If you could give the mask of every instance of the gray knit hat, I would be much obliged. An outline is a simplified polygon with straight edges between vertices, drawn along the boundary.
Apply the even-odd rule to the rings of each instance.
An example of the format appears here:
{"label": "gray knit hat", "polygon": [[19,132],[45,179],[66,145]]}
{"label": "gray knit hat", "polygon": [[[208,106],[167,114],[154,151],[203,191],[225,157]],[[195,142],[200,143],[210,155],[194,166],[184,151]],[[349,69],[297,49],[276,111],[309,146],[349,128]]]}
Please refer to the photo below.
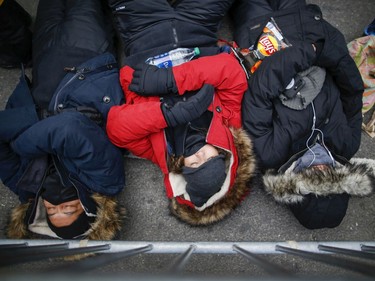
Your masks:
{"label": "gray knit hat", "polygon": [[[325,80],[326,73],[325,69],[317,66],[313,66],[297,74],[303,79],[302,87],[293,97],[289,97],[285,92],[279,96],[280,99],[284,105],[292,109],[299,110],[305,109],[315,98],[320,92]],[[294,78],[291,83],[290,88],[298,87],[294,85],[293,86]]]}

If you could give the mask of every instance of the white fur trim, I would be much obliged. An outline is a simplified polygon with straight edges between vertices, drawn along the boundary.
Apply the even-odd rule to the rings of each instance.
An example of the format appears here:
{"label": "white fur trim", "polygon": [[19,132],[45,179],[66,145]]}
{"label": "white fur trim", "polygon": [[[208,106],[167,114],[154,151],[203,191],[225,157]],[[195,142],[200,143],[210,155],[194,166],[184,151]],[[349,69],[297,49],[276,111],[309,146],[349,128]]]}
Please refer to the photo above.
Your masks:
{"label": "white fur trim", "polygon": [[274,197],[276,201],[287,204],[296,203],[302,201],[305,194],[314,194],[318,196],[326,196],[330,194],[339,194],[346,193],[355,196],[368,196],[374,192],[374,173],[375,161],[370,159],[357,159],[351,161],[353,166],[347,165],[340,165],[336,161],[336,167],[332,170],[315,171],[311,170],[306,170],[300,173],[293,173],[293,165],[283,174],[277,174],[267,173],[263,178],[265,190]]}
{"label": "white fur trim", "polygon": [[375,160],[366,158],[353,158],[349,161],[353,164],[363,164],[367,166],[372,169],[372,175],[375,176]]}

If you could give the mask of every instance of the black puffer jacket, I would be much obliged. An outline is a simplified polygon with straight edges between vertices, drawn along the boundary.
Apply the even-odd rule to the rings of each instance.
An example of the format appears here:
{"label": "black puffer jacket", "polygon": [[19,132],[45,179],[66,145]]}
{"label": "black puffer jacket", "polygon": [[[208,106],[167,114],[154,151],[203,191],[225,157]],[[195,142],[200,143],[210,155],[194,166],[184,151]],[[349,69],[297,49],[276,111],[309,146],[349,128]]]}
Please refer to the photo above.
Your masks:
{"label": "black puffer jacket", "polygon": [[[314,114],[311,105],[303,110],[296,110],[290,109],[283,105],[278,97],[283,90],[297,73],[313,65],[317,65],[325,68],[327,73],[322,90],[314,101],[316,117],[316,128],[322,131],[326,145],[333,153],[349,159],[356,153],[360,145],[362,117],[361,113],[362,103],[363,83],[356,65],[348,53],[344,37],[339,31],[323,19],[320,9],[314,5],[301,6],[274,12],[254,19],[254,10],[249,9],[251,1],[238,1],[242,4],[233,10],[235,16],[235,40],[242,47],[248,47],[254,44],[268,20],[273,17],[286,38],[294,45],[265,59],[251,79],[249,91],[245,96],[243,102],[243,118],[244,126],[253,139],[255,149],[263,168],[278,168],[294,154],[306,147],[306,142],[311,134]],[[316,56],[311,44],[317,42],[318,51]]]}
{"label": "black puffer jacket", "polygon": [[[200,47],[201,52],[201,56],[217,54],[219,51],[216,46],[217,40],[217,32],[221,21],[235,0],[205,0],[198,3],[195,1],[175,1],[172,6],[166,1],[154,1],[150,0],[138,1],[109,0],[115,19],[119,31],[124,44],[125,64],[132,67],[146,60],[148,57],[158,55],[180,47],[185,48]],[[153,37],[153,41],[148,39]]]}

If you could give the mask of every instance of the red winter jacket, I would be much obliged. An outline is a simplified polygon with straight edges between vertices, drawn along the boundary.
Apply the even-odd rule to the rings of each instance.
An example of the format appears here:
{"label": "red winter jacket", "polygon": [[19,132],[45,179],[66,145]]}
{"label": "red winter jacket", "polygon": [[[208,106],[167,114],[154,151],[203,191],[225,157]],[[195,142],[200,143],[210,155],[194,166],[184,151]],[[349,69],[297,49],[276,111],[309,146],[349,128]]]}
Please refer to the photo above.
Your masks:
{"label": "red winter jacket", "polygon": [[[220,192],[209,199],[207,203],[198,209],[203,210],[224,196],[233,185],[238,165],[237,152],[230,127],[241,128],[241,104],[243,95],[247,88],[247,80],[245,74],[237,60],[232,54],[223,53],[218,55],[203,57],[172,68],[179,94],[183,95],[187,91],[199,90],[204,84],[210,84],[214,86],[215,90],[213,101],[208,109],[214,113],[206,138],[206,142],[231,153],[231,158],[226,180]],[[168,198],[177,197],[179,202],[193,206],[185,190],[185,180],[181,181],[181,176],[169,172],[167,166],[167,155],[165,129],[167,125],[162,113],[159,97],[141,97],[127,88],[131,82],[134,70],[127,65],[120,70],[120,81],[125,94],[126,104],[112,107],[108,115],[107,132],[110,139],[115,145],[125,148],[137,156],[151,160],[158,165],[164,174],[164,180]]]}

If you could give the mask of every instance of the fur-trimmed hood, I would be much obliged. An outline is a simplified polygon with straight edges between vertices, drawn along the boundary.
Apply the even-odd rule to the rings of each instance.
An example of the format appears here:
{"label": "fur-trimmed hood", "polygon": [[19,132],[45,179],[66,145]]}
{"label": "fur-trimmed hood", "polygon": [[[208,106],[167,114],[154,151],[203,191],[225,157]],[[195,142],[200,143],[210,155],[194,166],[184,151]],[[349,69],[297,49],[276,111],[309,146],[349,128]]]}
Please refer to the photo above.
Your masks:
{"label": "fur-trimmed hood", "polygon": [[[125,214],[125,210],[119,206],[115,198],[101,195],[95,192],[92,197],[97,206],[95,221],[92,223],[90,228],[81,239],[98,240],[112,240],[121,228],[122,219]],[[16,207],[12,210],[11,215],[7,229],[7,237],[13,239],[25,239],[30,238],[32,232],[29,225],[27,225],[29,210],[33,204],[29,203],[25,203]],[[53,232],[49,228],[47,222],[42,219],[37,227],[42,232],[49,233]],[[58,238],[57,236],[49,235],[50,237]]]}
{"label": "fur-trimmed hood", "polygon": [[299,173],[293,173],[294,164],[283,173],[277,173],[273,170],[267,171],[263,178],[264,187],[267,193],[271,194],[275,200],[281,203],[290,204],[301,202],[306,194],[315,194],[321,196],[326,196],[332,194],[339,194],[346,193],[355,196],[367,196],[373,193],[375,189],[375,160],[360,158],[354,158],[348,163],[343,165],[336,162],[336,167],[329,167],[323,170],[313,169],[306,169]]}
{"label": "fur-trimmed hood", "polygon": [[256,162],[251,141],[246,132],[242,129],[231,129],[233,135],[234,141],[238,156],[238,166],[234,183],[226,194],[221,198],[211,205],[201,210],[184,204],[180,204],[176,198],[172,198],[170,202],[170,207],[171,213],[183,221],[193,225],[208,225],[221,220],[228,215],[234,210],[248,193],[250,190],[249,181],[254,176],[256,169]]}

